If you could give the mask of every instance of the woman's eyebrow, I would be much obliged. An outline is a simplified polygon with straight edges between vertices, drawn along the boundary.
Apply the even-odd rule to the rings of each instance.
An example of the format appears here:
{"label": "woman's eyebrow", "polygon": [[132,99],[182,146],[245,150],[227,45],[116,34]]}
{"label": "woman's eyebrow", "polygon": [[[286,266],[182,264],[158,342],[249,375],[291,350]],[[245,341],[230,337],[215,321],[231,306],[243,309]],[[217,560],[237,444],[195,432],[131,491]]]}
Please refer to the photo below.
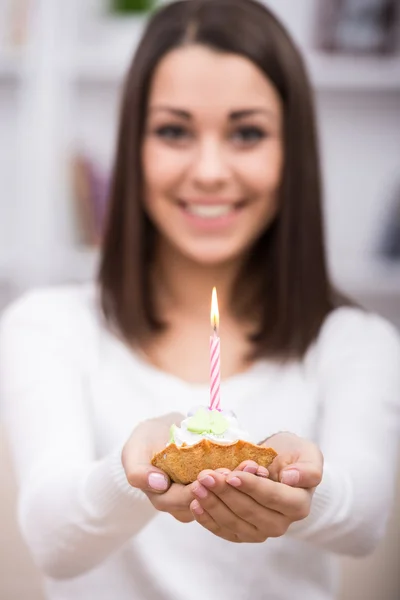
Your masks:
{"label": "woman's eyebrow", "polygon": [[[258,114],[263,114],[270,118],[274,118],[275,117],[274,113],[270,110],[265,108],[253,108],[236,110],[229,113],[229,121],[235,121],[251,116]],[[182,118],[188,121],[192,119],[191,113],[186,110],[169,106],[163,105],[158,105],[149,107],[149,111],[153,112],[160,111],[167,112],[171,114],[176,117]]]}
{"label": "woman's eyebrow", "polygon": [[244,109],[232,111],[229,115],[230,120],[234,121],[257,114],[263,114],[271,118],[275,116],[272,111],[265,108],[251,108],[247,109]]}
{"label": "woman's eyebrow", "polygon": [[187,111],[182,109],[166,106],[160,105],[158,106],[151,106],[149,107],[149,111],[154,112],[158,111],[162,111],[167,112],[175,116],[188,120],[192,120],[192,115]]}

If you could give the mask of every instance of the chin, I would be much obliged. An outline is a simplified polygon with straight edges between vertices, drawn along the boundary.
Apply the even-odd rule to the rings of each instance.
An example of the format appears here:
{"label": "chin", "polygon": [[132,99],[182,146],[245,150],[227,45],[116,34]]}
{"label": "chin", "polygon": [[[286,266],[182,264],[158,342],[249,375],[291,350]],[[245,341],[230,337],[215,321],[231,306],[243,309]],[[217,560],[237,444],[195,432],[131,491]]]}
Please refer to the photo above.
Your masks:
{"label": "chin", "polygon": [[231,262],[240,259],[244,252],[244,248],[220,247],[213,247],[198,249],[200,248],[179,248],[180,252],[188,259],[199,265],[208,266],[216,266]]}

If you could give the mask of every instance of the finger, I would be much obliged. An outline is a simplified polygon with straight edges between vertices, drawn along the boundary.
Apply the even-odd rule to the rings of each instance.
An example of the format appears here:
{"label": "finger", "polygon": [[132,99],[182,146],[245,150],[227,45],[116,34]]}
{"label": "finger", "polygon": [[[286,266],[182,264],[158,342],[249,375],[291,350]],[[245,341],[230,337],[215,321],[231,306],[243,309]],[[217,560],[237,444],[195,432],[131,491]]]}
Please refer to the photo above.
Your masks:
{"label": "finger", "polygon": [[194,518],[192,511],[188,508],[187,510],[181,511],[172,512],[170,513],[172,517],[173,517],[177,520],[182,523],[188,523],[193,522]]}
{"label": "finger", "polygon": [[[237,534],[242,541],[260,541],[257,528],[254,522],[254,513],[261,510],[265,510],[250,498],[234,489],[226,483],[226,476],[210,471],[206,471],[199,476],[201,481],[207,485],[203,485],[198,481],[192,484],[192,490],[198,501],[202,509],[206,511],[219,526]],[[244,519],[239,515],[240,511],[249,519]],[[210,485],[212,478],[214,483]],[[252,522],[249,517],[253,517]]]}
{"label": "finger", "polygon": [[295,455],[290,453],[283,454],[278,454],[273,461],[269,466],[268,470],[270,479],[276,482],[280,481],[280,474],[285,468],[294,463],[294,461],[298,460],[298,454]]}
{"label": "finger", "polygon": [[322,464],[319,465],[314,462],[301,461],[290,465],[282,470],[279,475],[280,482],[290,486],[309,489],[313,489],[321,483],[323,469]]}
{"label": "finger", "polygon": [[323,456],[321,451],[314,443],[302,440],[293,434],[282,434],[274,437],[274,443],[278,452],[278,456],[274,459],[273,463],[269,466],[270,478],[275,481],[279,481],[288,485],[310,489],[314,488],[321,482],[323,469]]}
{"label": "finger", "polygon": [[[200,490],[199,501],[201,505],[218,523],[222,522],[224,526],[229,528],[230,524],[222,519],[227,514],[217,513],[214,507],[215,503],[212,494],[218,497],[229,510],[241,520],[253,526],[253,530],[244,531],[242,527],[237,530],[240,537],[246,535],[246,541],[259,542],[265,541],[268,537],[278,537],[285,533],[290,522],[287,515],[266,506],[259,502],[254,498],[231,485],[228,484],[226,480],[235,475],[236,471],[224,480],[215,472],[209,471],[204,471],[199,476],[201,481],[208,485],[207,478],[209,477],[213,479],[214,483],[211,488],[212,492],[211,496],[207,497],[207,490]],[[258,479],[252,474],[242,472],[242,474],[253,479]],[[195,494],[197,495],[197,484],[193,484]],[[239,528],[239,522],[235,525]],[[276,485],[283,487],[279,484]]]}
{"label": "finger", "polygon": [[228,475],[231,471],[229,469],[225,468],[219,468],[214,471],[223,475]]}
{"label": "finger", "polygon": [[311,500],[309,491],[304,489],[295,488],[263,478],[253,477],[251,474],[234,471],[226,479],[228,485],[232,486],[237,490],[249,496],[256,502],[262,506],[268,508],[298,521],[308,515]]}
{"label": "finger", "polygon": [[263,477],[269,477],[269,473],[268,469],[264,467],[259,465],[253,461],[244,461],[234,470],[236,471],[240,471],[252,473],[258,476]]}
{"label": "finger", "polygon": [[194,497],[189,486],[173,483],[167,492],[163,494],[152,493],[147,492],[147,495],[157,510],[164,512],[176,512],[188,510],[190,504]]}
{"label": "finger", "polygon": [[256,474],[258,468],[258,464],[254,461],[250,460],[246,460],[241,463],[235,470],[253,473],[254,474]]}
{"label": "finger", "polygon": [[138,465],[136,464],[133,468],[126,473],[128,481],[132,487],[140,489],[145,492],[151,492],[157,494],[163,494],[171,487],[171,481],[167,475],[161,470],[148,464]]}
{"label": "finger", "polygon": [[[243,520],[234,513],[212,492],[208,491],[206,496],[197,499],[197,504],[202,508],[197,510],[198,514],[202,509],[204,512],[196,516],[196,520],[199,517],[206,521],[208,525],[206,528],[212,530],[214,534],[216,526],[219,532],[218,535],[222,534],[227,535],[235,534],[240,542],[253,542],[258,541],[259,532],[255,526]],[[196,484],[194,484],[194,491],[196,488]],[[197,507],[196,503],[194,506]]]}
{"label": "finger", "polygon": [[240,541],[237,535],[230,531],[224,530],[221,526],[217,524],[211,516],[202,508],[198,500],[193,500],[190,506],[194,519],[203,527],[215,535],[229,541],[238,543]]}
{"label": "finger", "polygon": [[256,475],[260,477],[269,478],[269,473],[268,469],[262,466],[259,466],[257,470]]}

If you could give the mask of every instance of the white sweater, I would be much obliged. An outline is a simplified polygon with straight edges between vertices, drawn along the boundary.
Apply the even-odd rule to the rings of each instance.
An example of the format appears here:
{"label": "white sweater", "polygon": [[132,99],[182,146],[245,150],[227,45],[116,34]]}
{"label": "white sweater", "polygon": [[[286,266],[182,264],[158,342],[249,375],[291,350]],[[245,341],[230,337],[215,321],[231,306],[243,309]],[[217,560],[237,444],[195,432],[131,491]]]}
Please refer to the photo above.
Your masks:
{"label": "white sweater", "polygon": [[247,372],[222,382],[222,397],[237,414],[241,424],[257,440],[284,429],[318,442],[325,456],[324,478],[315,494],[310,517],[291,526],[285,536],[258,544],[235,544],[219,539],[195,523],[181,524],[167,514],[157,513],[143,493],[128,486],[121,464],[121,448],[138,421],[172,411],[186,412],[191,406],[208,403],[208,386],[188,384],[147,364],[108,332],[102,323],[95,288],[87,285],[30,292],[5,311],[1,326],[1,415],[8,431],[19,484],[19,521],[26,541],[45,578],[48,597],[54,600],[250,600],[326,600],[334,598],[338,587],[337,554],[362,555],[371,551],[383,534],[393,493],[400,411],[400,346],[395,329],[381,318],[352,308],[340,308],[327,318],[318,338],[303,362],[282,366],[262,360]]}

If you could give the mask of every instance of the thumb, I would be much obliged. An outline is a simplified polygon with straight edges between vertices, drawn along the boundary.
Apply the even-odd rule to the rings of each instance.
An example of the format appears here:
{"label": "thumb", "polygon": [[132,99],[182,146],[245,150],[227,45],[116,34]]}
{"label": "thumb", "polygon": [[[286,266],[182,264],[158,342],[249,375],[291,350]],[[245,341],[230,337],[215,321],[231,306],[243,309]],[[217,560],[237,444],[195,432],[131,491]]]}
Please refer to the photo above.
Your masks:
{"label": "thumb", "polygon": [[322,479],[322,465],[320,466],[314,462],[309,461],[300,461],[289,465],[280,471],[279,478],[280,482],[290,486],[308,489],[314,488],[320,484]]}
{"label": "thumb", "polygon": [[137,488],[145,492],[149,492],[161,494],[167,491],[171,485],[171,480],[163,471],[150,465],[135,465],[135,467],[127,476],[128,482],[132,487]]}

